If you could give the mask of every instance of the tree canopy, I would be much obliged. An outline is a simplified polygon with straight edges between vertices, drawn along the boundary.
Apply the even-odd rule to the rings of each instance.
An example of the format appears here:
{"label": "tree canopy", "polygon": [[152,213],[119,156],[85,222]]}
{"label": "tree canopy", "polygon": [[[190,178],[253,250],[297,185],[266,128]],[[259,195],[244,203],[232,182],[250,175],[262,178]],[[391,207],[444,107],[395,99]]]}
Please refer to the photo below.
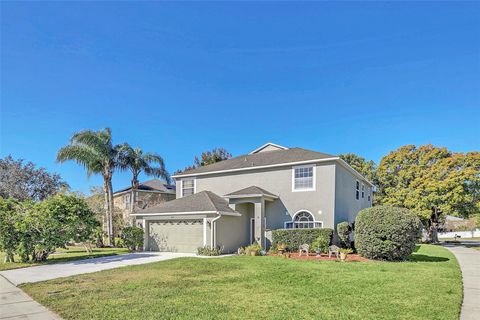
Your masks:
{"label": "tree canopy", "polygon": [[185,167],[183,170],[178,170],[173,174],[178,174],[189,170],[208,165],[225,160],[232,158],[232,154],[227,151],[226,149],[222,148],[215,148],[210,151],[206,151],[201,153],[200,158],[195,156],[193,165]]}
{"label": "tree canopy", "polygon": [[340,154],[339,157],[349,164],[351,167],[361,174],[371,182],[375,184],[376,178],[376,166],[373,160],[368,161],[364,158],[353,153],[348,153],[344,154]]}
{"label": "tree canopy", "polygon": [[391,152],[380,161],[377,172],[378,183],[380,187],[377,196],[382,204],[399,206],[411,209],[424,219],[428,219],[432,212],[432,208],[436,208],[447,214],[466,217],[479,212],[480,208],[480,152],[454,153],[444,148],[440,148],[429,145],[417,147],[413,145],[408,145]]}
{"label": "tree canopy", "polygon": [[61,179],[60,175],[53,173],[49,173],[43,168],[37,168],[35,164],[31,162],[25,162],[21,159],[16,160],[10,155],[0,160],[0,197],[15,199],[21,201],[29,200],[36,201],[41,201],[55,194],[61,190],[68,188],[68,184]]}

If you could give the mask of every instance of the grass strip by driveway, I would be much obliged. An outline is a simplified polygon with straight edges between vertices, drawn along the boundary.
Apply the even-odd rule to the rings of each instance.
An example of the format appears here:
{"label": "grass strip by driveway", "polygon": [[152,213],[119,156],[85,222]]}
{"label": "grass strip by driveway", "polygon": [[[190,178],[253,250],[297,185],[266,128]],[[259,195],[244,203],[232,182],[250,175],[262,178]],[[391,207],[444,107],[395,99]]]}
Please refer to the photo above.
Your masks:
{"label": "grass strip by driveway", "polygon": [[128,250],[125,248],[93,248],[91,254],[88,254],[84,247],[69,246],[65,249],[61,248],[57,249],[55,254],[49,255],[47,261],[39,263],[33,262],[22,263],[17,255],[15,258],[16,262],[10,263],[4,263],[4,253],[0,251],[0,271],[35,266],[47,264],[57,263],[90,258],[96,258],[100,257],[116,255],[128,253]]}
{"label": "grass strip by driveway", "polygon": [[458,319],[462,297],[461,273],[457,261],[450,252],[439,246],[422,245],[409,262],[396,263],[382,262],[351,262],[286,260],[279,257],[256,257],[240,256],[217,259],[184,258],[138,266],[133,266],[21,286],[32,297],[66,319],[322,319]]}

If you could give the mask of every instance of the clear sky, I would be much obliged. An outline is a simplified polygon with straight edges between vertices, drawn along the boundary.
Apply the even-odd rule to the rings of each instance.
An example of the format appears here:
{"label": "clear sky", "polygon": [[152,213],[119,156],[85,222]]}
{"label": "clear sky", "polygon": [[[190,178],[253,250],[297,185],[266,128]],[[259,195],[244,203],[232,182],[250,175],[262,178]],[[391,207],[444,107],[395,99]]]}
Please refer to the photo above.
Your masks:
{"label": "clear sky", "polygon": [[[406,144],[433,144],[461,152],[480,150],[480,2],[363,2],[243,3],[77,2],[7,2],[1,1],[1,127],[0,156],[11,154],[16,158],[24,158],[61,175],[75,190],[88,191],[89,186],[101,184],[100,177],[87,178],[82,168],[73,163],[60,165],[55,162],[56,151],[67,143],[72,133],[82,129],[112,128],[115,143],[125,142],[162,155],[170,172],[191,164],[195,155],[214,147],[224,147],[235,155],[246,153],[269,141],[287,146],[297,146],[334,154],[352,152],[376,161],[391,150]],[[128,186],[130,178],[126,172],[114,175],[114,188]]]}

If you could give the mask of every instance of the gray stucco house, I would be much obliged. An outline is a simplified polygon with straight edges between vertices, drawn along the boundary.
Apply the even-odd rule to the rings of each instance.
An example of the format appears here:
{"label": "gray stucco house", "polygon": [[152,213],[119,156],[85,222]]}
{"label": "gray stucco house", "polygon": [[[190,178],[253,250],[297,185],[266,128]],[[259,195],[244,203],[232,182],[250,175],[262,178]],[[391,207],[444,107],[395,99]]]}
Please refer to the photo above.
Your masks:
{"label": "gray stucco house", "polygon": [[177,199],[135,213],[138,222],[145,230],[145,250],[189,252],[196,252],[197,246],[224,246],[224,252],[234,252],[241,246],[248,245],[255,241],[267,248],[270,242],[270,230],[285,228],[334,228],[339,222],[346,221],[353,222],[358,212],[362,209],[371,206],[373,201],[373,185],[339,157],[300,148],[289,148],[271,143],[267,143],[248,154],[206,166],[186,171],[175,176]]}

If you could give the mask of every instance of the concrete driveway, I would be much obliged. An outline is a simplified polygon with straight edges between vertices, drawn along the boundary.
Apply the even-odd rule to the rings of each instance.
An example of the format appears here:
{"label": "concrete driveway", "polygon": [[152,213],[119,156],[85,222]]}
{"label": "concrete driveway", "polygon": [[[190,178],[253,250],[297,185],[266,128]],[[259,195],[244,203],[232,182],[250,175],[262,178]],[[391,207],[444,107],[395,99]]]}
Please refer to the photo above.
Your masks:
{"label": "concrete driveway", "polygon": [[9,270],[0,272],[2,276],[15,285],[42,281],[71,276],[80,274],[89,273],[110,269],[126,266],[143,264],[167,260],[182,257],[198,257],[192,253],[151,252],[141,252],[121,255],[104,257],[89,259],[73,261],[66,263],[53,264],[40,266]]}

